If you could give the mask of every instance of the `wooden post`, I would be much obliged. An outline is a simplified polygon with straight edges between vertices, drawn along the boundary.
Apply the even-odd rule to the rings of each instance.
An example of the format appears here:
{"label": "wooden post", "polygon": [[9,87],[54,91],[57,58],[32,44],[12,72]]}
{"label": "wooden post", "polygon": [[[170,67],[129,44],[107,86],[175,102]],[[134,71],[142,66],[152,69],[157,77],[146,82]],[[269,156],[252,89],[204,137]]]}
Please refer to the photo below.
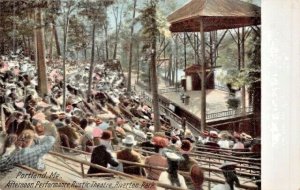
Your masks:
{"label": "wooden post", "polygon": [[36,49],[36,62],[38,73],[38,91],[40,96],[42,97],[48,93],[47,82],[46,62],[45,57],[45,49],[44,32],[43,21],[43,17],[41,9],[35,9],[35,14],[36,24],[37,22],[39,26],[36,29],[35,35]]}
{"label": "wooden post", "polygon": [[176,34],[175,39],[175,87],[177,92],[178,77],[178,56],[179,58],[178,53],[178,34]]}
{"label": "wooden post", "polygon": [[184,31],[184,68],[186,69],[187,64],[187,60],[186,49],[186,34]]}
{"label": "wooden post", "polygon": [[204,31],[203,20],[201,17],[200,23],[201,41],[202,62],[202,70],[201,87],[201,131],[204,131],[206,127],[206,68],[205,51],[205,40]]}
{"label": "wooden post", "polygon": [[82,178],[85,178],[84,166],[82,162],[80,165],[81,165],[81,172]]}

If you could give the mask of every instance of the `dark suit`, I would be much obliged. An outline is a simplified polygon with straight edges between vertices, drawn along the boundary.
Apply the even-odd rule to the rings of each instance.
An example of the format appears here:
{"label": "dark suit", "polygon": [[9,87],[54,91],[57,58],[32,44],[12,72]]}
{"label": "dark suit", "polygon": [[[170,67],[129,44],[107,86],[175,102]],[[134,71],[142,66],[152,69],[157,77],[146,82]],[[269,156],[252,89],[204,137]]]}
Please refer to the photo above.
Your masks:
{"label": "dark suit", "polygon": [[[105,146],[103,145],[99,145],[101,146],[98,146],[93,150],[91,159],[91,163],[96,164],[97,164],[106,168],[108,164],[109,164],[114,167],[117,167],[119,164],[112,156],[110,152],[107,151]],[[93,167],[90,167],[88,171],[88,174],[99,173],[107,173],[104,171],[100,170]]]}

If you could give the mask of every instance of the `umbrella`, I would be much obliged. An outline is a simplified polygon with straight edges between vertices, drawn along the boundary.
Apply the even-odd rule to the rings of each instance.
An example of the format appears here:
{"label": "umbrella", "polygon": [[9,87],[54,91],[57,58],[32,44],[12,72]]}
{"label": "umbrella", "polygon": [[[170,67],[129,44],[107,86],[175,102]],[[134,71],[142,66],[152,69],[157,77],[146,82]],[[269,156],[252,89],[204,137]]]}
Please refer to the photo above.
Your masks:
{"label": "umbrella", "polygon": [[98,127],[103,130],[107,130],[105,129],[109,128],[109,124],[105,122],[102,122]]}
{"label": "umbrella", "polygon": [[101,137],[103,132],[100,128],[94,128],[93,130],[93,134],[92,132],[93,137]]}

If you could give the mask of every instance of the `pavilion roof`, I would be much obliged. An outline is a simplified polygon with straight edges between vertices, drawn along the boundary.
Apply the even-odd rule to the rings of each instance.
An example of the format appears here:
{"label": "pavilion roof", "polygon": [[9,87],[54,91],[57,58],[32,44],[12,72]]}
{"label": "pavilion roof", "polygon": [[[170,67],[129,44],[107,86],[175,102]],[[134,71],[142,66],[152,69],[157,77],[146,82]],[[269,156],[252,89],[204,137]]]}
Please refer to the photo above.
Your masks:
{"label": "pavilion roof", "polygon": [[[184,70],[187,75],[196,74],[201,73],[202,71],[202,65],[198,64],[194,64],[189,66]],[[206,68],[206,72],[210,71],[210,69],[212,68],[208,67]]]}
{"label": "pavilion roof", "polygon": [[200,19],[203,19],[204,31],[211,31],[216,30],[236,28],[245,26],[260,25],[261,21],[260,17],[261,13],[261,8],[253,4],[245,2],[238,0],[192,0],[186,4],[172,13],[167,18],[171,25],[169,30],[172,32],[195,32],[200,31]]}

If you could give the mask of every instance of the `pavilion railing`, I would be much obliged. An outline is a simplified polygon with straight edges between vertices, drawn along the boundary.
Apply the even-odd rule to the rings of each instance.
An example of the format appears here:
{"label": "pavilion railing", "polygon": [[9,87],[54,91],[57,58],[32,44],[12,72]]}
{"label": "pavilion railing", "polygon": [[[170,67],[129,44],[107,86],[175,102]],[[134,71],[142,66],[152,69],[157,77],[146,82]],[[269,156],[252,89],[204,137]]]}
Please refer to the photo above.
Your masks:
{"label": "pavilion railing", "polygon": [[234,117],[232,116],[236,117],[250,114],[253,112],[253,108],[251,107],[246,107],[245,110],[242,108],[241,108],[234,110],[220,111],[222,112],[211,113],[206,115],[206,120],[213,120],[223,118]]}

